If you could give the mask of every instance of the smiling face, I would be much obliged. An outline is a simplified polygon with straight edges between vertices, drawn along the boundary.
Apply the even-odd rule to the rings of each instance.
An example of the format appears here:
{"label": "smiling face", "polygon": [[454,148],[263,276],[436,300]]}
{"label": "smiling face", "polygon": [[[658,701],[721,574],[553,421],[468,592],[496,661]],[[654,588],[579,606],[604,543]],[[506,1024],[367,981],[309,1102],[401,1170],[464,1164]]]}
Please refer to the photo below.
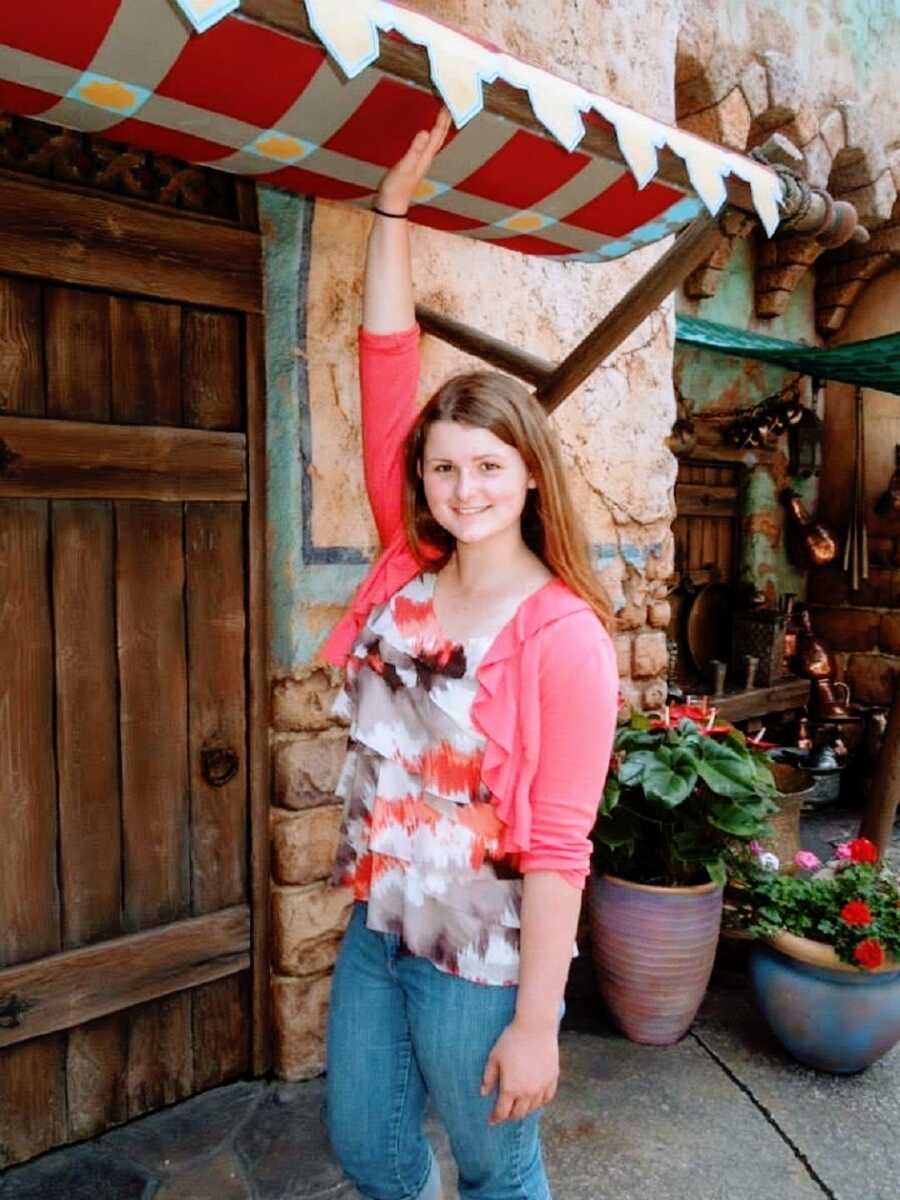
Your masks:
{"label": "smiling face", "polygon": [[438,419],[430,425],[426,437],[421,470],[425,497],[432,516],[450,534],[461,543],[478,543],[506,536],[521,538],[520,520],[529,488],[534,485],[521,454],[486,428]]}

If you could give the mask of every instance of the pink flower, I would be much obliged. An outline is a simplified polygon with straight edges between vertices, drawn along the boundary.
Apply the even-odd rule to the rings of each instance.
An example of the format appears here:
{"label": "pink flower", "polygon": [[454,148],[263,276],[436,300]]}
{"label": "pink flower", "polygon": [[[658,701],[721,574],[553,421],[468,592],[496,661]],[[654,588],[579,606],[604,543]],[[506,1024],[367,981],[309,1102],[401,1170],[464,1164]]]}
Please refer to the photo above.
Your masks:
{"label": "pink flower", "polygon": [[837,845],[835,853],[837,859],[842,860],[850,860],[852,857],[852,853],[850,843],[841,843]]}
{"label": "pink flower", "polygon": [[758,840],[752,840],[749,844],[749,850],[755,857],[759,857],[764,852],[764,848]]}
{"label": "pink flower", "polygon": [[799,868],[805,870],[814,870],[821,866],[821,861],[813,852],[802,850],[796,853],[794,857],[794,864]]}

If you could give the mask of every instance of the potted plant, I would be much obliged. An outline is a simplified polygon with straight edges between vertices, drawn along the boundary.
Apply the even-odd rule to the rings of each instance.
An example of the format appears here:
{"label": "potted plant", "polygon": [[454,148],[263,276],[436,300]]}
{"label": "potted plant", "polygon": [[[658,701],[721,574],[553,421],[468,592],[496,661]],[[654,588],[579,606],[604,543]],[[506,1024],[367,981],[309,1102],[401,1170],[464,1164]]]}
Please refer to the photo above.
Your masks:
{"label": "potted plant", "polygon": [[615,737],[613,761],[593,836],[595,869],[589,894],[589,914],[599,990],[614,1020],[631,1040],[652,1044],[670,1044],[684,1035],[694,1018],[711,975],[722,914],[722,897],[729,852],[737,844],[761,838],[769,832],[765,819],[776,810],[776,789],[767,759],[730,726],[721,727],[714,737],[688,718],[672,725],[637,714]]}
{"label": "potted plant", "polygon": [[852,1073],[866,1068],[900,1040],[900,886],[894,873],[880,860],[876,845],[863,837],[837,847],[836,857],[823,866],[814,854],[802,850],[794,858],[795,874],[778,874],[750,850],[737,857],[731,869],[739,886],[738,912],[749,932],[758,940],[751,953],[751,975],[757,999],[769,1026],[788,1051],[800,1062],[833,1073]]}

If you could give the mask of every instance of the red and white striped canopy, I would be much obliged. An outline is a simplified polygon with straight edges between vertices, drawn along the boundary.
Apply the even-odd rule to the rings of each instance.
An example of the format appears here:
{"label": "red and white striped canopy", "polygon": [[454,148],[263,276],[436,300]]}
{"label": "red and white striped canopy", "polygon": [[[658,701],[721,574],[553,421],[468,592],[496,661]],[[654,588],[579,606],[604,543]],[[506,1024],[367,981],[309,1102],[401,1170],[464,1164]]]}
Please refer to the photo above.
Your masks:
{"label": "red and white striped canopy", "polygon": [[[434,88],[450,107],[458,124],[424,184],[412,217],[420,223],[526,252],[569,260],[604,262],[675,232],[705,206],[714,212],[726,200],[725,179],[736,174],[748,184],[757,212],[770,233],[777,226],[781,183],[766,166],[658,122],[512,58],[499,50],[385,0],[295,0],[310,34],[306,39],[249,18],[233,0],[4,0],[0,26],[0,110],[33,117],[299,192],[368,206],[382,175],[418,130],[431,124],[441,101],[435,93],[379,67],[379,32],[426,47]],[[481,85],[499,79],[525,89],[546,135],[482,108]],[[619,152],[605,157],[578,148],[588,123],[614,130]],[[683,159],[690,186],[655,179],[659,147]],[[267,5],[255,0],[254,17]]]}

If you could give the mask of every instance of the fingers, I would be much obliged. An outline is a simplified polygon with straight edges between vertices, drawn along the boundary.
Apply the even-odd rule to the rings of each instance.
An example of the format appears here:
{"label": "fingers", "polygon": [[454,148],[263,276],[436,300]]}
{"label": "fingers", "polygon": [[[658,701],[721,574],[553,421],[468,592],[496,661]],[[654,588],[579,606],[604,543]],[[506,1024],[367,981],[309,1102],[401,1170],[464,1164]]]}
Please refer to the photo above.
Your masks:
{"label": "fingers", "polygon": [[[549,1104],[556,1095],[556,1082],[539,1092],[532,1095],[517,1095],[513,1092],[501,1090],[496,1104],[489,1120],[489,1125],[495,1125],[507,1120],[521,1120]],[[482,1088],[482,1096],[486,1092]]]}
{"label": "fingers", "polygon": [[497,1087],[499,1080],[499,1074],[500,1070],[498,1058],[492,1052],[487,1061],[483,1075],[480,1092],[482,1097],[486,1096]]}

